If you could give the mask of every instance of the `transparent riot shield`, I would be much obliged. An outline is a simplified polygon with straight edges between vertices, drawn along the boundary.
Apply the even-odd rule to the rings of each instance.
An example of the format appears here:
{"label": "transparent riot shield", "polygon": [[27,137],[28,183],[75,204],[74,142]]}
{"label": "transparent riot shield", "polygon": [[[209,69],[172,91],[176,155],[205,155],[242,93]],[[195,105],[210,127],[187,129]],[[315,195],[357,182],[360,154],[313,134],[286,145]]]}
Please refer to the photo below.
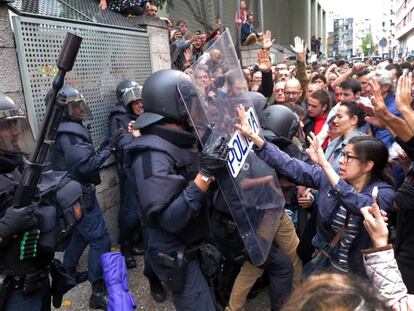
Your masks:
{"label": "transparent riot shield", "polygon": [[239,232],[241,238],[253,264],[260,265],[265,262],[279,224],[281,214],[285,203],[275,171],[255,155],[252,149],[253,143],[237,132],[234,126],[238,121],[236,109],[240,104],[244,106],[247,112],[250,124],[255,131],[260,131],[260,125],[254,108],[248,94],[248,89],[229,32],[225,31],[221,37],[206,51],[192,67],[191,79],[193,83],[191,87],[186,83],[179,83],[178,88],[198,137],[204,148],[216,140],[219,136],[224,136],[228,142],[229,150],[229,157],[227,170],[217,178],[218,185]]}

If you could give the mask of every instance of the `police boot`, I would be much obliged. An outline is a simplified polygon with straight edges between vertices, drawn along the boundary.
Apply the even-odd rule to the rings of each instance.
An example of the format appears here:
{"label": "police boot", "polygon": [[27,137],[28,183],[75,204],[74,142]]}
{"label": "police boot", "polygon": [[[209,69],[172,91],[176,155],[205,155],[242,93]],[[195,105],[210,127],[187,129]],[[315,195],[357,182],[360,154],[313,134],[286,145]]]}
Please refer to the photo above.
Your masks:
{"label": "police boot", "polygon": [[127,243],[129,242],[125,242],[121,244],[121,252],[125,259],[125,262],[127,269],[131,269],[136,267],[137,265],[132,253],[132,249],[131,244]]}
{"label": "police boot", "polygon": [[148,278],[148,282],[149,281],[151,295],[156,302],[161,303],[165,301],[166,297],[166,293],[164,289],[160,280],[156,278]]}
{"label": "police boot", "polygon": [[88,271],[77,272],[76,269],[76,267],[71,267],[73,268],[67,268],[67,270],[75,279],[77,284],[82,283],[88,280]]}
{"label": "police boot", "polygon": [[143,255],[145,251],[145,244],[143,240],[143,237],[141,227],[133,234],[131,241],[132,240],[131,246],[132,254],[135,256],[139,255]]}
{"label": "police boot", "polygon": [[89,301],[89,308],[106,310],[107,304],[107,295],[105,287],[102,280],[101,280],[92,284],[92,292]]}

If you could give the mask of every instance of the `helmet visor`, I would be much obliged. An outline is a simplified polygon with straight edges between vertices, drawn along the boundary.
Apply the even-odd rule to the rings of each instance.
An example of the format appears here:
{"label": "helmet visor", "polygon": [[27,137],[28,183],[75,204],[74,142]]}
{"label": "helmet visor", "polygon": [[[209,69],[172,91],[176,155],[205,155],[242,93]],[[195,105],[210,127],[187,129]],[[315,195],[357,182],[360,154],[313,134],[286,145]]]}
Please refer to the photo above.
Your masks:
{"label": "helmet visor", "polygon": [[32,152],[34,145],[34,141],[32,133],[29,124],[27,120],[24,116],[20,116],[16,117],[12,117],[6,118],[0,120],[0,150],[5,153],[10,154],[21,154],[28,155]]}
{"label": "helmet visor", "polygon": [[141,99],[141,88],[139,87],[134,87],[130,88],[127,88],[124,93],[123,98],[124,105],[126,106],[132,102],[136,101],[140,99]]}
{"label": "helmet visor", "polygon": [[90,110],[83,98],[82,98],[74,100],[68,103],[68,115],[74,120],[80,120],[78,121],[88,120],[92,119],[92,115]]}

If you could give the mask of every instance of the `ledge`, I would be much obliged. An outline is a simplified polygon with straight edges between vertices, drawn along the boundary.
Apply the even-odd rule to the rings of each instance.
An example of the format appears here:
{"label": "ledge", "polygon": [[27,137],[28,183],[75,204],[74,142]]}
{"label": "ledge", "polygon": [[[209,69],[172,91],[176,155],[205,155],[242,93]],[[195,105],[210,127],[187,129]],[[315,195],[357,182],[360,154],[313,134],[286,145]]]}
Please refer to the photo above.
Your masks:
{"label": "ledge", "polygon": [[134,16],[129,18],[130,21],[144,28],[148,26],[156,27],[160,28],[167,29],[167,25],[165,21],[159,18],[151,17],[143,15],[141,16]]}

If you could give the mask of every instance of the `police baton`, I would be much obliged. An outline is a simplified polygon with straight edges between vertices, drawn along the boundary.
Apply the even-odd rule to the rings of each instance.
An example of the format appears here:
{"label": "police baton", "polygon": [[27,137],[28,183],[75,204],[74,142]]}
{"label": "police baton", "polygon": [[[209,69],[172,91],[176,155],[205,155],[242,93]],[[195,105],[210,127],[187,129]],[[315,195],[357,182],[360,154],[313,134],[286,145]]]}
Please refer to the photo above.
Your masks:
{"label": "police baton", "polygon": [[36,193],[37,185],[39,181],[45,159],[47,155],[49,147],[55,141],[57,134],[57,130],[61,121],[66,104],[64,100],[58,100],[57,95],[64,83],[64,79],[67,72],[72,70],[77,55],[82,41],[82,38],[71,33],[67,33],[61,49],[59,57],[57,62],[58,72],[53,80],[52,87],[49,91],[46,97],[46,102],[47,106],[45,116],[41,128],[37,137],[34,149],[29,159],[24,168],[21,180],[16,190],[13,203],[16,208],[20,208],[31,204],[32,200]]}

